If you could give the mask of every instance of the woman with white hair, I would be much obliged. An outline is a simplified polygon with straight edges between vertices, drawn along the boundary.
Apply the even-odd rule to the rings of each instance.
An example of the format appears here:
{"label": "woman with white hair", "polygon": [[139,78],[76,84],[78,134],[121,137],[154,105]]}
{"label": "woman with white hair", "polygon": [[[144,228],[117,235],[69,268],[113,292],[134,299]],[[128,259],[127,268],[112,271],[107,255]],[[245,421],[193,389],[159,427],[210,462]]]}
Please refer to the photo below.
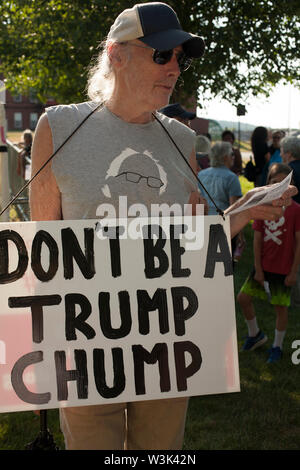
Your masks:
{"label": "woman with white hair", "polygon": [[[210,163],[211,167],[203,170],[199,172],[198,177],[200,181],[208,191],[219,208],[221,208],[223,211],[238,200],[242,195],[241,188],[238,176],[231,170],[234,159],[234,153],[231,143],[224,141],[218,142],[212,147],[210,154]],[[240,250],[244,243],[243,235],[242,231],[231,239],[231,244],[233,259],[238,260],[241,254],[237,254],[236,249]],[[213,215],[217,214],[216,209],[209,197],[207,200],[209,206],[208,215]],[[199,185],[203,196],[205,193],[204,189]]]}
{"label": "woman with white hair", "polygon": [[[232,145],[227,142],[217,142],[212,148],[210,154],[210,163],[211,167],[203,170],[199,172],[198,177],[200,181],[205,187],[216,203],[218,207],[224,211],[226,209],[240,198],[242,195],[240,183],[237,175],[230,171],[233,159]],[[213,215],[217,214],[215,207],[208,197],[209,215]],[[201,191],[204,196],[206,194],[201,185],[199,185]]]}

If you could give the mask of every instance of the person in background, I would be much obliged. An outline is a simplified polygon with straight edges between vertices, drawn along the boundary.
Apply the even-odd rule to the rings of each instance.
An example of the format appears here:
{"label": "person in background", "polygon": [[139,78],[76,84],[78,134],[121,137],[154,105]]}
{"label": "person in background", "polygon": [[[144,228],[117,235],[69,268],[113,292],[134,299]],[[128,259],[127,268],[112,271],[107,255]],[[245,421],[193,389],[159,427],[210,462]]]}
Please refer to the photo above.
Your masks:
{"label": "person in background", "polygon": [[300,138],[294,137],[285,137],[281,142],[281,150],[280,152],[284,163],[288,164],[292,168],[293,172],[293,183],[297,188],[299,192],[293,198],[296,202],[300,204]]}
{"label": "person in background", "polygon": [[[254,268],[242,287],[237,297],[237,301],[240,305],[248,327],[248,335],[243,347],[243,351],[251,351],[262,345],[267,341],[267,337],[259,328],[253,303],[253,297],[268,301],[274,306],[276,317],[276,324],[274,341],[270,350],[267,362],[271,363],[281,359],[283,342],[287,327],[288,319],[288,308],[290,304],[291,287],[297,283],[297,274],[300,263],[300,205],[293,201],[291,205],[285,209],[283,216],[277,221],[260,220],[253,223],[254,235],[253,247],[254,251]],[[266,184],[274,184],[283,180],[291,171],[290,166],[280,163],[274,163],[270,168]]]}
{"label": "person in background", "polygon": [[[197,177],[207,190],[219,208],[223,211],[236,202],[240,198],[242,197],[242,192],[238,176],[231,171],[232,163],[234,157],[231,143],[227,142],[217,142],[212,148],[210,154],[210,167],[199,172]],[[239,232],[237,236],[233,237],[231,242],[232,247],[233,261],[234,259],[234,254],[238,241],[241,236]],[[213,215],[217,214],[216,208],[208,197],[207,199],[209,207],[208,215]],[[201,184],[199,184],[200,191],[204,197],[206,194]]]}
{"label": "person in background", "polygon": [[[286,137],[281,140],[281,152],[282,158],[284,163],[288,164],[293,171],[293,184],[298,188],[298,194],[293,197],[293,200],[299,204],[300,204],[300,138],[294,137]],[[291,298],[291,306],[295,307],[300,308],[300,269],[299,267],[297,278],[297,283],[292,287]]]}
{"label": "person in background", "polygon": [[225,130],[222,134],[222,141],[228,142],[232,145],[233,155],[233,163],[231,168],[229,169],[232,171],[239,176],[242,172],[242,157],[239,148],[235,147],[234,148],[235,136],[233,132],[229,130]]}
{"label": "person in background", "polygon": [[33,137],[32,131],[28,129],[23,132],[23,140],[18,144],[24,148],[19,152],[18,157],[17,168],[17,172],[23,179],[28,180],[30,179],[31,171],[31,149],[32,145]]}
{"label": "person in background", "polygon": [[[222,141],[228,142],[232,145],[233,157],[233,163],[230,169],[233,172],[238,176],[242,174],[242,157],[239,148],[234,147],[235,137],[234,133],[229,130],[225,130],[222,134]],[[241,231],[236,237],[232,239],[233,257],[234,262],[238,262],[241,257],[246,243],[243,231]]]}
{"label": "person in background", "polygon": [[[198,173],[198,177],[201,182],[209,192],[219,208],[223,211],[236,202],[242,195],[240,183],[237,175],[230,171],[233,159],[232,145],[228,142],[218,142],[211,148],[210,159],[210,168],[203,170]],[[209,215],[213,215],[217,214],[216,209],[211,200],[209,200]],[[200,184],[199,186],[200,190],[205,197],[205,192]]]}
{"label": "person in background", "polygon": [[158,111],[168,117],[173,118],[184,124],[189,127],[191,127],[190,125],[190,121],[196,118],[196,113],[194,113],[187,111],[178,103],[173,103],[175,104],[169,104]]}
{"label": "person in background", "polygon": [[196,138],[196,144],[195,146],[198,172],[209,167],[210,165],[211,142],[207,136],[203,135],[198,135]]}
{"label": "person in background", "polygon": [[272,132],[272,143],[269,148],[270,156],[270,162],[269,160],[270,165],[273,163],[278,163],[282,162],[282,158],[280,150],[280,146],[281,140],[282,139],[284,135],[283,131],[279,130],[275,130],[277,131]]}
{"label": "person in background", "polygon": [[270,156],[268,142],[268,129],[262,126],[257,126],[254,130],[251,136],[251,147],[253,155],[256,168],[256,177],[255,186],[262,186],[261,179],[261,175],[263,171],[265,165],[269,160]]}
{"label": "person in background", "polygon": [[283,135],[282,131],[278,130],[272,133],[272,143],[269,147],[269,153],[267,154],[266,161],[261,176],[261,185],[265,185],[267,180],[267,177],[270,166],[274,163],[278,163],[282,162],[282,158],[280,152],[280,142]]}

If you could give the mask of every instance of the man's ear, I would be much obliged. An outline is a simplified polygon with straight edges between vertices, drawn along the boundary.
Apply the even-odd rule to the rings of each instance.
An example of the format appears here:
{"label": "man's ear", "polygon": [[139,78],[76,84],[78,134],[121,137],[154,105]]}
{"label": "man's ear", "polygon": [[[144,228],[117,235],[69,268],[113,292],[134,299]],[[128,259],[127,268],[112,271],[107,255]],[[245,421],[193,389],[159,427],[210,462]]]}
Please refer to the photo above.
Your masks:
{"label": "man's ear", "polygon": [[114,43],[109,43],[107,49],[107,53],[110,61],[112,65],[118,67],[118,68],[122,65],[123,61],[123,57],[124,55],[122,50],[121,49],[122,46],[118,44]]}

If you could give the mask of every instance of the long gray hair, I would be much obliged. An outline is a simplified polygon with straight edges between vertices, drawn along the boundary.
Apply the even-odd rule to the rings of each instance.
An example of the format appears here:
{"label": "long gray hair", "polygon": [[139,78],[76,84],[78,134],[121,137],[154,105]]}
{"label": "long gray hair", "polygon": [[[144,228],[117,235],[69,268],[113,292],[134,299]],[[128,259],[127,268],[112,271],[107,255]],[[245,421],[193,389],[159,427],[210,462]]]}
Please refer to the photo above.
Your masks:
{"label": "long gray hair", "polygon": [[115,81],[115,77],[107,51],[108,41],[106,38],[99,46],[100,52],[95,63],[90,67],[88,75],[87,90],[88,97],[93,101],[98,102],[102,102],[104,105],[110,98],[114,89]]}

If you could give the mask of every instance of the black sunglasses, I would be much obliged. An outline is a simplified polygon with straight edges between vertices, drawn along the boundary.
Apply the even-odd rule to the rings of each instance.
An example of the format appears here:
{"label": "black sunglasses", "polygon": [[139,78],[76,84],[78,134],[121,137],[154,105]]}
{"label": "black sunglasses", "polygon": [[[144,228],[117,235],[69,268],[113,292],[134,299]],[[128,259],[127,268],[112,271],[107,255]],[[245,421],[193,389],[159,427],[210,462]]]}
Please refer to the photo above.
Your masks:
{"label": "black sunglasses", "polygon": [[[131,43],[128,44],[132,46],[148,49],[150,49],[153,51],[152,58],[155,63],[160,65],[164,65],[171,61],[173,55],[174,49],[173,49],[162,51],[157,50],[150,47]],[[184,72],[185,71],[191,66],[192,62],[192,58],[187,56],[187,55],[182,51],[177,54],[176,53],[176,57],[180,71],[180,72]]]}

